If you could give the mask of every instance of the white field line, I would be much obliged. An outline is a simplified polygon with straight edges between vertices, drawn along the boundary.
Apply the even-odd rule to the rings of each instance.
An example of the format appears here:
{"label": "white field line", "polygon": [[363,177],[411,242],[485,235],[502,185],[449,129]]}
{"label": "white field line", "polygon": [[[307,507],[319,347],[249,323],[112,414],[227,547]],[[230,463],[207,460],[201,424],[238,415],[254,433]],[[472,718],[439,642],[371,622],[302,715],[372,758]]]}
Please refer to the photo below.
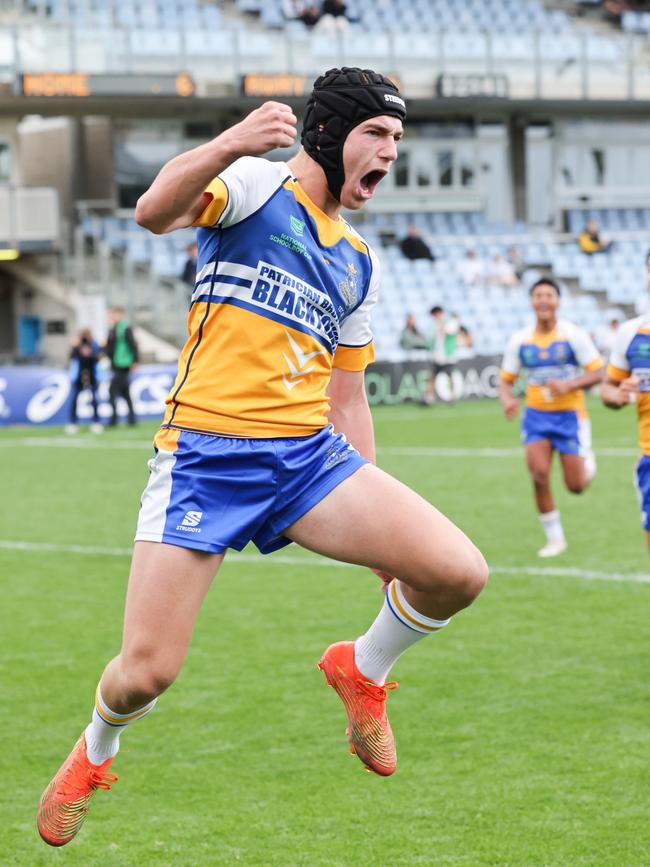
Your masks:
{"label": "white field line", "polygon": [[55,448],[105,449],[153,449],[152,439],[148,440],[125,439],[121,440],[109,438],[109,437],[86,437],[52,437],[0,438],[0,450],[4,446],[16,447]]}
{"label": "white field line", "polygon": [[[0,438],[0,450],[2,446],[19,447],[52,448],[77,448],[91,450],[111,449],[152,450],[153,446],[150,440],[111,440],[107,438],[91,438],[41,437],[43,438],[5,439]],[[389,447],[377,446],[377,453],[381,455],[411,457],[454,457],[503,458],[520,457],[523,453],[522,447],[490,447],[468,448],[464,447],[404,446]],[[639,451],[635,448],[615,446],[601,446],[595,450],[599,457],[634,457],[639,455]]]}
{"label": "white field line", "polygon": [[[500,448],[482,447],[473,449],[462,447],[457,448],[449,447],[383,447],[379,446],[376,451],[380,454],[400,456],[435,457],[483,457],[506,458],[523,456],[523,447],[509,448]],[[640,453],[638,449],[621,447],[605,447],[595,448],[596,455],[603,457],[625,457],[638,456]]]}
{"label": "white field line", "polygon": [[[637,573],[609,572],[568,567],[527,567],[501,566],[492,563],[490,570],[492,574],[517,575],[524,575],[536,577],[567,577],[585,580],[598,580],[646,584],[650,584],[650,573]],[[0,540],[0,550],[23,551],[29,553],[47,553],[114,556],[119,557],[130,557],[133,549],[125,547],[115,547],[67,545],[10,540]],[[241,564],[269,562],[292,566],[324,568],[361,568],[352,565],[317,556],[295,556],[276,554],[268,555],[240,553],[229,551],[226,562],[233,565]]]}
{"label": "white field line", "polygon": [[[434,407],[419,406],[419,409],[411,410],[389,409],[383,406],[377,416],[378,421],[398,422],[416,420],[420,421],[424,420],[437,422],[448,421],[458,421],[468,417],[499,417],[502,413],[500,408],[495,406],[483,408],[468,409],[459,413],[451,411],[451,407],[443,406],[438,410]],[[373,412],[379,408],[372,408]]]}

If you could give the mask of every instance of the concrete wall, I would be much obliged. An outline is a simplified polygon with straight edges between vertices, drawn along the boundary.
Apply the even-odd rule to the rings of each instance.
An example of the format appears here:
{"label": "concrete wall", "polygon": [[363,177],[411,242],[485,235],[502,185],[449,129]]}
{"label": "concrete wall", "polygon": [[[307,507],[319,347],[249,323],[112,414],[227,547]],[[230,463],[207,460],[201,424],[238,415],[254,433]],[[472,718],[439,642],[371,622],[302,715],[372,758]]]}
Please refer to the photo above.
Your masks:
{"label": "concrete wall", "polygon": [[82,119],[82,138],[81,145],[83,153],[84,167],[84,173],[81,183],[81,198],[86,200],[109,199],[114,198],[115,192],[112,120],[106,117],[94,117],[90,116]]}
{"label": "concrete wall", "polygon": [[8,145],[10,151],[8,160],[9,164],[9,178],[4,177],[4,171],[0,176],[0,184],[8,181],[13,184],[19,185],[21,181],[20,164],[18,156],[18,120],[15,118],[6,118],[0,117],[0,143]]}
{"label": "concrete wall", "polygon": [[112,124],[110,118],[51,118],[29,117],[18,125],[18,145],[19,171],[22,183],[29,186],[55,187],[59,192],[62,216],[72,222],[76,217],[74,203],[80,200],[112,198],[114,189],[113,178],[114,169],[111,128]]}
{"label": "concrete wall", "polygon": [[[17,354],[17,325],[19,317],[25,315],[37,316],[42,319],[44,332],[40,347],[40,355],[55,365],[65,366],[69,356],[71,342],[76,333],[76,313],[69,305],[55,299],[31,286],[19,277],[8,273],[3,274],[0,270],[0,287],[5,286],[5,291],[10,293],[13,318],[13,353]],[[47,322],[64,322],[64,332],[47,334]]]}

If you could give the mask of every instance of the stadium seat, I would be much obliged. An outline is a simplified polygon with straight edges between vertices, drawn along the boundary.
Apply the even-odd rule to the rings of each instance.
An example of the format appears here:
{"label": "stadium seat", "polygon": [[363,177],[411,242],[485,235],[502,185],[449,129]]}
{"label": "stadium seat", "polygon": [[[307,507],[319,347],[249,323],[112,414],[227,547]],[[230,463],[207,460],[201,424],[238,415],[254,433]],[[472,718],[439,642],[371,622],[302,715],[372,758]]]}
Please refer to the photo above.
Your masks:
{"label": "stadium seat", "polygon": [[200,30],[187,30],[184,34],[186,51],[189,55],[209,57],[232,57],[236,49],[236,35],[227,31],[215,32]]}
{"label": "stadium seat", "polygon": [[167,56],[179,53],[181,44],[180,39],[180,34],[163,30],[142,31],[133,30],[130,34],[130,47],[131,51],[134,55],[159,56]]}

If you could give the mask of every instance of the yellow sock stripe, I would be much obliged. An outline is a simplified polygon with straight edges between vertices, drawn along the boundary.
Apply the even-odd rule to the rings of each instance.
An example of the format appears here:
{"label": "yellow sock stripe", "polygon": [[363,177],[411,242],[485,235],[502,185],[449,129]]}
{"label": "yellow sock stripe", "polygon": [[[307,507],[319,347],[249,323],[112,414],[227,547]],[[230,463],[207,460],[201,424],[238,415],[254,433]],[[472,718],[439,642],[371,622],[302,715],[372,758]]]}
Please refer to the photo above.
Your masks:
{"label": "yellow sock stripe", "polygon": [[134,721],[142,717],[152,709],[151,703],[140,709],[132,714],[121,716],[114,716],[101,706],[99,696],[99,689],[97,689],[96,696],[95,706],[98,713],[103,720],[114,725],[123,725]]}
{"label": "yellow sock stripe", "polygon": [[428,633],[437,631],[443,626],[431,626],[416,619],[407,612],[399,600],[396,587],[396,578],[389,585],[389,592],[394,605],[404,619],[415,626],[419,630]]}

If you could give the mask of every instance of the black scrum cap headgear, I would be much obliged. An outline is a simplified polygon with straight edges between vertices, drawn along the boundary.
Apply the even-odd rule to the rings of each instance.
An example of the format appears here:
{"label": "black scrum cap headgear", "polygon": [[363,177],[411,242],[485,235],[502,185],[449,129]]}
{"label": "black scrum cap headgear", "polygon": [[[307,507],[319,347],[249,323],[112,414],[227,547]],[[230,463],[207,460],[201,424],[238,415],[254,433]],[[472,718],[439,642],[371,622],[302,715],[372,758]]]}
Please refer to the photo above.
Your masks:
{"label": "black scrum cap headgear", "polygon": [[301,139],[304,149],[324,170],[330,192],[338,201],[344,180],[343,155],[343,146],[350,131],[361,123],[371,118],[384,115],[396,117],[404,122],[406,115],[406,106],[396,86],[386,77],[376,72],[355,67],[344,67],[329,70],[316,80],[305,111]]}

